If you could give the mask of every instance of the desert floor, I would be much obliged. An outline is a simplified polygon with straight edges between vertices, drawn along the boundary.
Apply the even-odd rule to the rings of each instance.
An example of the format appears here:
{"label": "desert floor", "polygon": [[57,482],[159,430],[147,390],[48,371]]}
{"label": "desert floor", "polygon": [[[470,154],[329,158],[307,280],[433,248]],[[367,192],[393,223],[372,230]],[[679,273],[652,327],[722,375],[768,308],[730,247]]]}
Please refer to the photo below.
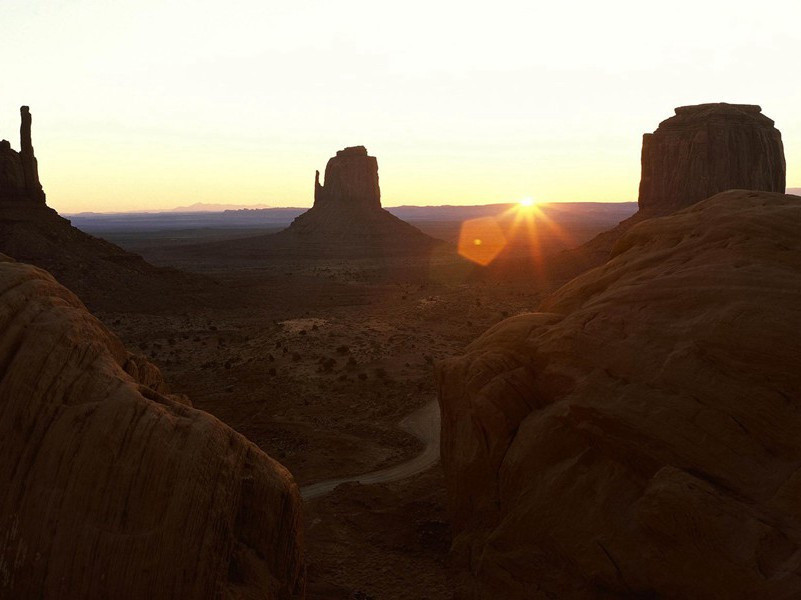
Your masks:
{"label": "desert floor", "polygon": [[[528,267],[488,272],[453,255],[392,261],[354,260],[269,260],[263,264],[215,265],[214,260],[199,262],[195,269],[249,298],[247,306],[222,309],[185,308],[166,299],[159,313],[103,313],[99,315],[124,341],[131,351],[144,354],[159,366],[175,392],[187,395],[196,407],[209,412],[249,438],[290,470],[301,487],[328,479],[353,476],[403,463],[423,451],[423,443],[397,425],[403,418],[436,398],[433,370],[436,362],[462,352],[471,341],[506,317],[535,309],[542,297],[573,274]],[[450,542],[442,471],[438,463],[423,472],[394,482],[366,485],[351,482],[304,503],[310,598],[413,599],[449,597],[448,553]],[[192,267],[170,255],[170,249],[186,242],[185,237],[125,235],[113,240],[159,264]],[[568,244],[564,240],[546,245],[545,255],[563,250]],[[579,244],[596,231],[584,226],[572,239]]]}

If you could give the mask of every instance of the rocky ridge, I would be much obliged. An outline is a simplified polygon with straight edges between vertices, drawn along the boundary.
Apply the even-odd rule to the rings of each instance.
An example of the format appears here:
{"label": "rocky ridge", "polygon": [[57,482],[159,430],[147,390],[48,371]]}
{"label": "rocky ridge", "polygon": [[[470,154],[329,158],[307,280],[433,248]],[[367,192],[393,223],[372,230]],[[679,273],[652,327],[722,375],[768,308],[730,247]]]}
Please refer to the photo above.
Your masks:
{"label": "rocky ridge", "polygon": [[45,272],[0,255],[0,481],[6,482],[0,489],[0,598],[255,598],[286,599],[303,597],[304,581],[299,493],[289,473],[249,441],[207,413],[193,409],[184,397],[171,395],[157,368],[141,357],[128,354],[120,341],[86,310],[80,301]]}
{"label": "rocky ridge", "polygon": [[796,500],[801,492],[801,420],[799,413],[801,342],[796,334],[801,326],[801,202],[798,197],[740,190],[722,193],[670,216],[647,220],[631,228],[616,244],[609,262],[571,281],[544,303],[541,312],[516,316],[497,325],[468,347],[464,355],[442,362],[437,371],[442,417],[442,455],[454,533],[452,556],[460,573],[457,598],[754,597],[791,598],[801,595],[801,515]]}

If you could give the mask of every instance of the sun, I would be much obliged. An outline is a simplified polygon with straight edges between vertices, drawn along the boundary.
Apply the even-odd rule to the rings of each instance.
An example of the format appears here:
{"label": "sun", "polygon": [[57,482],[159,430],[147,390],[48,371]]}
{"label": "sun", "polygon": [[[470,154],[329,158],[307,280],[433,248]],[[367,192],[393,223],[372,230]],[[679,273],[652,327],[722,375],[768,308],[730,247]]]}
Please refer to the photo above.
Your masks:
{"label": "sun", "polygon": [[526,197],[520,200],[519,200],[518,204],[523,207],[532,207],[535,203],[532,197]]}

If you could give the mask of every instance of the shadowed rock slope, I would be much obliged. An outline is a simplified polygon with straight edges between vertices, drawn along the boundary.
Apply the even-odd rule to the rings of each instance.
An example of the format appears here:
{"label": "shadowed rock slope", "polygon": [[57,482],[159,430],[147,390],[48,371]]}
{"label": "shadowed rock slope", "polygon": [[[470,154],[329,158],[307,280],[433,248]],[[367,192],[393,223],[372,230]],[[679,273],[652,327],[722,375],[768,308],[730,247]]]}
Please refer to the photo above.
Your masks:
{"label": "shadowed rock slope", "polygon": [[158,370],[144,359],[128,354],[120,341],[87,312],[79,300],[44,271],[0,256],[0,598],[113,598],[122,599],[301,598],[304,579],[300,535],[300,502],[296,486],[288,472],[249,441],[206,413],[193,409],[184,398],[169,395]]}
{"label": "shadowed rock slope", "polygon": [[673,215],[641,222],[619,240],[608,263],[571,281],[545,302],[540,312],[511,318],[497,325],[468,347],[465,355],[438,365],[438,380],[442,417],[442,458],[455,536],[451,553],[462,574],[458,583],[458,598],[795,598],[801,596],[801,415],[801,199],[783,195],[730,190]]}
{"label": "shadowed rock slope", "polygon": [[136,310],[156,311],[171,308],[178,296],[181,303],[226,305],[230,295],[224,288],[207,279],[173,270],[154,267],[138,255],[126,251],[113,244],[80,231],[46,205],[31,138],[32,118],[27,106],[21,108],[20,152],[13,150],[7,140],[0,141],[0,252],[21,261],[28,262],[47,270],[72,290],[93,309],[113,311]]}

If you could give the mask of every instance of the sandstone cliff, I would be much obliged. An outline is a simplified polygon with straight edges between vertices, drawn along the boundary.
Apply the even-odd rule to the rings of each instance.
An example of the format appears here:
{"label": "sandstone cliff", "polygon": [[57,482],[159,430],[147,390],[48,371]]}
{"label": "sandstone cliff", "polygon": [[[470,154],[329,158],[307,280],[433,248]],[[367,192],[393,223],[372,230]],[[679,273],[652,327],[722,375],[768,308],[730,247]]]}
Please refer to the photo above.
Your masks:
{"label": "sandstone cliff", "polygon": [[208,414],[191,408],[183,398],[169,395],[158,370],[143,358],[129,355],[119,340],[85,310],[79,300],[44,271],[0,256],[0,598],[87,599],[302,598],[304,577],[300,535],[300,499],[290,473],[243,437]]}
{"label": "sandstone cliff", "polygon": [[632,227],[647,218],[670,214],[723,191],[741,189],[785,193],[786,167],[781,134],[772,120],[762,114],[760,106],[721,103],[676,107],[674,116],[663,121],[654,132],[644,134],[641,155],[641,178],[639,188],[639,212],[612,229],[599,235],[579,248],[564,254],[563,260],[576,262],[581,266],[596,266],[606,261],[615,242]]}
{"label": "sandstone cliff", "polygon": [[654,133],[643,135],[639,197],[639,208],[645,212],[667,214],[730,189],[743,189],[785,193],[785,161],[781,136],[773,121],[761,113],[761,107],[753,105],[714,103],[675,108],[675,115],[661,123]]}
{"label": "sandstone cliff", "polygon": [[608,263],[573,280],[543,304],[542,312],[510,318],[487,332],[460,356],[438,366],[442,427],[442,456],[454,529],[453,558],[461,573],[458,598],[795,598],[801,596],[801,368],[801,200],[779,194],[733,191],[723,193],[671,216],[641,222],[619,240]]}

